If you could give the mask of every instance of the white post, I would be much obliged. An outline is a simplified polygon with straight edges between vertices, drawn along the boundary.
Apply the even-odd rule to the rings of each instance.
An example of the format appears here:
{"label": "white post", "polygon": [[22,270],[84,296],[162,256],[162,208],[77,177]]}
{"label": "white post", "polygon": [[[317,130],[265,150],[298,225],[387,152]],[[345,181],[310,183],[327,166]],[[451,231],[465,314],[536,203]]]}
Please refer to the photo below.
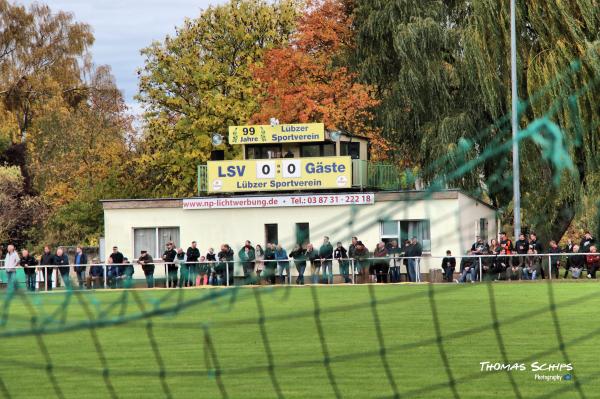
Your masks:
{"label": "white post", "polygon": [[480,254],[479,259],[479,281],[482,282],[482,258]]}
{"label": "white post", "polygon": [[226,263],[226,286],[229,286],[229,263],[228,261],[224,262]]}
{"label": "white post", "polygon": [[549,279],[552,279],[552,262],[551,264],[552,259],[550,255],[548,255],[549,265],[548,274],[549,272]]}
{"label": "white post", "polygon": [[517,139],[519,127],[518,120],[518,95],[517,72],[517,49],[516,26],[516,0],[511,0],[510,7],[510,17],[511,21],[510,25],[511,31],[511,76],[512,98],[512,137],[513,141],[512,145],[513,161],[513,195],[514,217],[514,232],[516,238],[520,235],[521,227],[520,196],[519,144]]}
{"label": "white post", "polygon": [[107,265],[105,264],[103,264],[104,278],[103,284],[105,290],[107,287]]}

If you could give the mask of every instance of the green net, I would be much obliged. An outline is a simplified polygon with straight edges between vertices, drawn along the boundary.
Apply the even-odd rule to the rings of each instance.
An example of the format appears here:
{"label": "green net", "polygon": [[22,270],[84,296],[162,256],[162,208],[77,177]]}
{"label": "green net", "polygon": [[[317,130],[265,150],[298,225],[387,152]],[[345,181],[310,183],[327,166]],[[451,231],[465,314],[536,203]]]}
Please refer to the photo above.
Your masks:
{"label": "green net", "polygon": [[[597,335],[600,331],[594,315],[600,300],[596,285],[546,280],[542,283],[495,283],[467,285],[406,284],[380,285],[235,287],[202,289],[94,291],[67,290],[51,293],[30,294],[20,289],[0,292],[0,391],[5,398],[34,397],[182,397],[285,398],[328,397],[459,398],[514,397],[522,398],[597,397],[600,383],[597,367]],[[546,104],[547,112],[524,128],[517,139],[536,148],[553,173],[543,183],[549,190],[574,178],[578,168],[573,155],[591,131],[598,130],[599,124],[580,121],[579,98],[599,89],[597,79],[580,88],[573,85],[567,95]],[[498,171],[469,193],[479,198],[511,186],[512,177],[507,166],[512,145],[508,115],[492,125],[481,137],[495,136],[483,148],[473,140],[461,140],[453,150],[421,172],[438,176],[415,200],[426,198],[462,178],[491,158],[498,161]],[[568,86],[581,70],[581,63],[575,62],[537,95],[519,105],[523,114],[557,85]],[[369,223],[387,221],[402,204],[393,205],[374,218],[348,221],[350,236],[335,238],[345,242]],[[559,121],[565,112],[570,113],[576,139],[568,141]],[[314,229],[325,232],[339,221],[334,216]],[[487,364],[500,364],[500,370],[487,370]]]}

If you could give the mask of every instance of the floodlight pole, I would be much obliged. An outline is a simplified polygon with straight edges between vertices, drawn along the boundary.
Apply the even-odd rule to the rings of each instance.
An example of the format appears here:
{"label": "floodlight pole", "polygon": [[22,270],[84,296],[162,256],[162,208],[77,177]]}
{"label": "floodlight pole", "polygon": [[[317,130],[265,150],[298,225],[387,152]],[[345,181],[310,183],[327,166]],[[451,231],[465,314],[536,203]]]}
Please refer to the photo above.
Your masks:
{"label": "floodlight pole", "polygon": [[520,181],[519,158],[519,144],[517,139],[519,126],[518,117],[518,98],[517,75],[517,53],[516,22],[516,0],[511,0],[510,6],[511,20],[511,75],[512,97],[512,137],[513,143],[512,147],[513,155],[513,194],[514,216],[514,236],[516,240],[521,232],[521,210]]}

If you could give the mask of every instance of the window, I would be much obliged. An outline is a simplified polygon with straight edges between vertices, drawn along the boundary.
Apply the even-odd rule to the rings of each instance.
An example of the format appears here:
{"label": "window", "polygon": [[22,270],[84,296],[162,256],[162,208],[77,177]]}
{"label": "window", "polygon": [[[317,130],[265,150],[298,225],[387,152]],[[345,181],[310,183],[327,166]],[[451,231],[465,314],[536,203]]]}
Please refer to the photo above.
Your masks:
{"label": "window", "polygon": [[343,156],[349,156],[353,159],[360,159],[360,143],[358,142],[340,142],[340,155]]}
{"label": "window", "polygon": [[265,224],[265,244],[267,243],[271,243],[278,244],[278,225],[276,224]]}
{"label": "window", "polygon": [[282,151],[282,145],[245,145],[246,153],[246,159],[265,159],[280,158],[283,156]]}
{"label": "window", "polygon": [[161,257],[166,247],[166,242],[173,242],[177,248],[180,244],[179,227],[166,227],[164,228],[134,228],[134,253],[131,257],[135,257],[139,256],[142,250],[146,250],[149,254],[155,258]]}
{"label": "window", "polygon": [[387,242],[397,239],[400,247],[403,242],[415,236],[421,244],[424,252],[431,252],[430,225],[429,220],[403,220],[401,221],[383,221],[381,224],[381,235],[382,241]]}
{"label": "window", "polygon": [[488,220],[485,218],[481,218],[479,221],[479,234],[478,234],[484,242],[488,242]]}
{"label": "window", "polygon": [[296,223],[296,243],[300,245],[301,246],[303,246],[309,243],[310,241],[309,227],[309,223]]}
{"label": "window", "polygon": [[320,144],[305,144],[301,145],[300,150],[300,157],[318,157],[331,156],[335,156],[335,147],[334,143],[322,143]]}

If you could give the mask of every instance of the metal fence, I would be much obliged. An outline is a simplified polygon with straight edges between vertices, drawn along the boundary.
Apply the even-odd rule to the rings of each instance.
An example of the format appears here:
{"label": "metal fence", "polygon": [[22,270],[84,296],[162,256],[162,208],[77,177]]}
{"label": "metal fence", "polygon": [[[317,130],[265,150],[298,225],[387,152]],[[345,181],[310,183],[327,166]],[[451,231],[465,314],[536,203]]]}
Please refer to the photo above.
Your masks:
{"label": "metal fence", "polygon": [[[124,288],[133,287],[140,282],[146,281],[146,285],[177,286],[183,287],[204,285],[225,286],[244,284],[258,284],[265,282],[275,284],[333,283],[338,282],[355,284],[359,282],[375,282],[371,276],[385,276],[384,281],[400,282],[402,275],[408,280],[409,268],[407,264],[413,259],[415,271],[412,281],[420,282],[423,274],[429,273],[431,282],[435,280],[431,277],[442,269],[441,260],[449,257],[437,256],[407,257],[396,257],[345,259],[289,260],[272,260],[245,262],[238,261],[208,262],[155,262],[151,282],[139,263],[116,264],[86,264],[84,274],[76,273],[74,265],[68,266],[68,272],[61,273],[57,266],[33,266],[35,278],[35,289],[40,290],[52,290],[60,281],[65,288],[73,286],[91,288]],[[533,267],[547,272],[547,278],[552,279],[557,272],[556,267],[566,267],[566,258],[578,256],[585,258],[576,264],[583,270],[589,267],[585,259],[587,255],[598,257],[599,253],[548,253],[544,254],[478,255],[451,256],[457,261],[451,275],[458,273],[464,278],[460,265],[464,259],[468,260],[470,269],[468,277],[473,281],[482,281],[486,275],[494,279],[502,279],[501,274],[511,267]],[[18,266],[12,275],[18,287],[28,282],[24,267]],[[8,279],[7,271],[0,261],[0,282],[6,285]],[[426,273],[421,273],[421,263],[424,259],[430,264]],[[438,259],[440,267],[431,264]],[[508,264],[498,266],[502,260]],[[91,277],[92,267],[95,275]],[[597,261],[595,267],[600,268]]]}

